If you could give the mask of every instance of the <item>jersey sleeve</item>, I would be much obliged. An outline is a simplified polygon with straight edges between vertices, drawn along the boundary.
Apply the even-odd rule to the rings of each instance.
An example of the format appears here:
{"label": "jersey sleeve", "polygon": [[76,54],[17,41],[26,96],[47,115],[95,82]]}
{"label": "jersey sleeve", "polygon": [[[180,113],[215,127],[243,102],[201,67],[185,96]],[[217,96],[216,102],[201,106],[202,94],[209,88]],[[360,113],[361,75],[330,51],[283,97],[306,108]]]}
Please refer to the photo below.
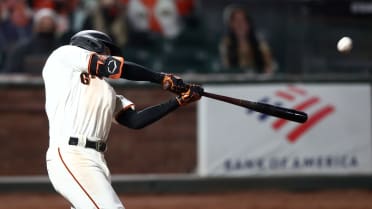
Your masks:
{"label": "jersey sleeve", "polygon": [[42,73],[43,78],[46,83],[48,83],[48,86],[52,86],[56,88],[62,88],[61,83],[66,84],[71,81],[72,74],[77,73],[83,72],[87,72],[87,67],[89,60],[89,56],[90,52],[81,48],[74,46],[68,45],[64,45],[54,50],[48,58],[43,68]]}
{"label": "jersey sleeve", "polygon": [[124,97],[125,96],[120,95],[116,95],[116,104],[114,114],[113,116],[114,120],[113,122],[117,124],[119,124],[117,120],[116,121],[116,116],[121,112],[125,111],[129,109],[135,110],[135,106],[134,103]]}
{"label": "jersey sleeve", "polygon": [[124,110],[130,109],[135,110],[135,106],[134,103],[124,97],[125,96],[120,95],[116,95],[116,105],[114,115],[115,113],[115,115],[121,111],[126,111]]}
{"label": "jersey sleeve", "polygon": [[59,61],[60,65],[64,66],[65,70],[75,72],[87,72],[90,59],[92,52],[89,51],[75,46],[69,45],[65,45],[56,50],[55,55],[55,56]]}

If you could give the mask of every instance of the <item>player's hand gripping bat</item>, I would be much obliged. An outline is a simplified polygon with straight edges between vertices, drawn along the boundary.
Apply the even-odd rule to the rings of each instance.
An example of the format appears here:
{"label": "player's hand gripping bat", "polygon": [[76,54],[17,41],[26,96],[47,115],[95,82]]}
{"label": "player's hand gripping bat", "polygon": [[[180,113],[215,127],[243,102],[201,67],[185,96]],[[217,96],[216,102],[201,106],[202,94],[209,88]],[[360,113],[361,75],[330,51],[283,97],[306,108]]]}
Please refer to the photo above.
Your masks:
{"label": "player's hand gripping bat", "polygon": [[230,97],[211,93],[203,91],[202,96],[229,103],[232,104],[247,108],[258,112],[277,117],[296,122],[302,123],[306,122],[307,118],[308,118],[306,113],[295,110],[272,105],[258,102],[254,102]]}

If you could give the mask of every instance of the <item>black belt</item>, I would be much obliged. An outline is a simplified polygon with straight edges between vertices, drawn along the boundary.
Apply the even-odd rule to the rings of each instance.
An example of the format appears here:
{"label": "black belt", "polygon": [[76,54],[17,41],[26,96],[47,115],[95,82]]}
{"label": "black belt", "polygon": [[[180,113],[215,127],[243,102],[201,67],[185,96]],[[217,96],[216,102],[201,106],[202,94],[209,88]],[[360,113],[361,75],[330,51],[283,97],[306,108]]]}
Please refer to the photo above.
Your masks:
{"label": "black belt", "polygon": [[[99,152],[104,152],[106,149],[106,143],[105,143],[101,141],[91,141],[87,139],[86,140],[85,147],[87,148],[91,148]],[[79,139],[75,137],[70,137],[69,141],[69,145],[78,145]]]}

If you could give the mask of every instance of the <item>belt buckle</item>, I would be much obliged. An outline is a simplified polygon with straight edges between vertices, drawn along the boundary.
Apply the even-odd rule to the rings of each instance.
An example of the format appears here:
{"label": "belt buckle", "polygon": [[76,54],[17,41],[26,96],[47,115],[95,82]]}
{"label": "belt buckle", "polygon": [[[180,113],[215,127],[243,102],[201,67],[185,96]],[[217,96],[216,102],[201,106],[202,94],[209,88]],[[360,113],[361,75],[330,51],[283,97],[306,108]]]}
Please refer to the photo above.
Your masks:
{"label": "belt buckle", "polygon": [[100,140],[96,142],[96,150],[100,152],[105,152],[107,148],[106,145],[106,143]]}

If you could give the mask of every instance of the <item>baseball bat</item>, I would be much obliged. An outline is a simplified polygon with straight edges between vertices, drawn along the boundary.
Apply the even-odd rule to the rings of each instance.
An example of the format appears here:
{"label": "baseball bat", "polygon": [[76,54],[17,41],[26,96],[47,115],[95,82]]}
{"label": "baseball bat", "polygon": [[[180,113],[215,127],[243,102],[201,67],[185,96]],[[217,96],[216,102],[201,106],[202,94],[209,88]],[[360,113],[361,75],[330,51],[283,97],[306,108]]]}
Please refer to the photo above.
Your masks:
{"label": "baseball bat", "polygon": [[281,107],[263,103],[250,101],[221,95],[216,94],[207,92],[202,92],[202,96],[206,97],[220,101],[236,105],[250,109],[255,111],[258,112],[277,117],[296,122],[302,123],[306,122],[307,118],[308,118],[306,113],[292,109]]}

